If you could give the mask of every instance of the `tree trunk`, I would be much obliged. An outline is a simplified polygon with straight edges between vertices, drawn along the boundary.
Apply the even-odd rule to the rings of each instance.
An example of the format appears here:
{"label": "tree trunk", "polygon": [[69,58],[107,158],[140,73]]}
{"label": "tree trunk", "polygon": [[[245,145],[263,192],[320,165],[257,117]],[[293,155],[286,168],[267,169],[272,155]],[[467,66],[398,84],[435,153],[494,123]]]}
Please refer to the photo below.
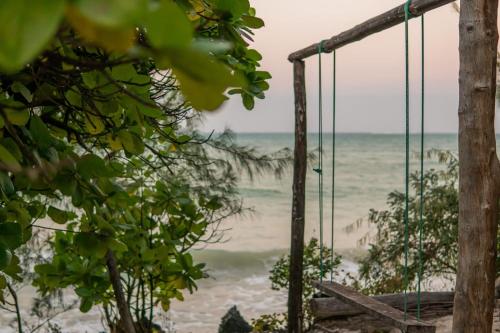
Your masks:
{"label": "tree trunk", "polygon": [[111,282],[113,288],[118,309],[120,316],[120,326],[124,329],[126,333],[136,333],[134,324],[122,287],[120,278],[120,274],[118,270],[116,260],[114,254],[111,250],[108,250],[106,257],[106,262]]}
{"label": "tree trunk", "polygon": [[459,81],[460,85],[459,108],[459,158],[460,168],[459,191],[459,221],[458,270],[454,303],[453,333],[491,332],[494,306],[495,284],[495,270],[499,177],[499,164],[496,152],[496,143],[494,123],[495,113],[496,66],[498,35],[497,18],[498,0],[462,0],[460,14],[460,66]]}
{"label": "tree trunk", "polygon": [[304,234],[305,212],[305,187],[307,164],[307,141],[306,108],[305,71],[305,63],[302,61],[293,61],[294,75],[295,113],[295,135],[293,197],[292,210],[291,233],[290,267],[289,278],[288,313],[288,333],[302,333],[303,317],[302,311],[303,271]]}

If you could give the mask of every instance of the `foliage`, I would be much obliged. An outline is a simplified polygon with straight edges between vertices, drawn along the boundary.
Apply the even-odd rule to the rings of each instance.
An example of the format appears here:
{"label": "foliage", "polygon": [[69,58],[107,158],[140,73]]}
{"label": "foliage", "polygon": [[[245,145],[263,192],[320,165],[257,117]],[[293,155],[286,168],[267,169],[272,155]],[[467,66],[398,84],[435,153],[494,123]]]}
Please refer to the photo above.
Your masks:
{"label": "foliage", "polygon": [[[315,289],[312,282],[318,281],[322,278],[325,279],[338,275],[337,270],[341,262],[341,256],[332,253],[332,250],[325,246],[321,247],[317,239],[313,238],[304,246],[303,267],[303,301],[304,305],[303,312],[304,323],[306,327],[311,327],[313,323],[313,318],[309,306],[309,301],[314,297]],[[290,255],[280,257],[270,272],[271,288],[277,291],[289,289],[289,282]],[[255,332],[275,332],[286,329],[286,313],[273,313],[264,315],[252,321]],[[323,258],[323,262],[321,265],[321,258]]]}
{"label": "foliage", "polygon": [[[36,296],[31,305],[31,309],[23,309],[22,306],[27,303],[20,299],[18,294],[29,285],[35,275],[34,266],[46,260],[46,254],[50,252],[50,247],[47,242],[48,234],[42,230],[34,230],[32,238],[25,244],[15,251],[23,268],[20,274],[22,282],[9,281],[3,304],[0,305],[0,309],[9,313],[16,314],[17,318],[13,318],[8,325],[13,328],[17,326],[22,327],[22,332],[49,332],[53,333],[60,332],[60,328],[54,321],[56,317],[65,312],[74,308],[75,301],[68,302],[63,295],[63,291],[59,290],[43,296]],[[19,312],[25,310],[30,314],[22,317]]]}
{"label": "foliage", "polygon": [[[153,62],[156,69],[171,70],[179,81],[183,94],[195,109],[216,109],[226,98],[223,93],[230,87],[235,88],[230,92],[242,95],[244,105],[251,109],[254,103],[254,97],[263,98],[263,92],[269,88],[266,80],[270,78],[268,72],[256,71],[262,56],[255,50],[249,48],[246,40],[251,40],[252,30],[263,27],[264,23],[255,13],[248,0],[225,1],[221,0],[159,0],[114,0],[103,3],[96,0],[58,0],[28,1],[4,0],[0,5],[0,17],[4,23],[0,29],[0,36],[3,42],[0,46],[0,71],[13,75],[13,90],[31,99],[35,96],[30,85],[44,86],[46,75],[67,76],[82,74],[87,89],[107,90],[126,88],[115,84],[136,81],[136,88],[145,87],[144,78],[137,77],[127,65],[133,64],[149,69]],[[47,69],[34,83],[29,74],[40,69]],[[66,89],[77,93],[82,87],[70,81]],[[50,96],[50,88],[39,92],[45,97]],[[112,73],[111,67],[125,65],[116,73]],[[29,75],[19,75],[21,71]]]}
{"label": "foliage", "polygon": [[[0,29],[0,193],[0,302],[8,282],[23,280],[18,251],[30,239],[33,228],[58,229],[52,242],[53,256],[36,268],[38,288],[45,294],[67,286],[74,286],[80,299],[80,310],[87,311],[95,304],[104,304],[109,325],[116,321],[115,302],[116,290],[111,289],[108,273],[111,257],[125,277],[129,308],[138,299],[143,301],[135,319],[145,319],[144,310],[159,302],[167,309],[171,298],[182,298],[181,289],[194,290],[196,280],[203,276],[201,265],[194,263],[187,251],[197,243],[217,239],[217,226],[224,217],[244,212],[235,188],[238,170],[260,171],[284,167],[286,151],[277,156],[257,156],[251,149],[235,147],[230,134],[225,133],[218,138],[206,138],[185,125],[198,115],[192,110],[214,110],[227,98],[224,93],[241,94],[245,107],[252,108],[254,97],[263,98],[270,74],[257,70],[261,58],[258,52],[249,48],[252,30],[264,26],[246,0],[227,1],[169,0],[110,1],[80,0],[43,0],[35,2],[7,0],[0,3],[0,18],[5,22]],[[234,167],[225,161],[228,155],[240,162]],[[52,225],[39,221],[52,220]]]}
{"label": "foliage", "polygon": [[[452,280],[456,274],[457,259],[458,219],[458,160],[451,152],[431,150],[428,155],[437,157],[440,162],[446,165],[442,170],[431,169],[426,171],[424,175],[424,216],[422,246],[422,281],[425,283],[437,278]],[[394,190],[388,196],[389,209],[380,211],[371,209],[369,216],[370,222],[375,224],[377,228],[376,242],[370,245],[369,253],[360,263],[360,279],[357,283],[357,287],[370,294],[393,293],[400,292],[404,290],[404,210],[404,194]],[[420,210],[420,173],[416,172],[411,175],[411,187],[413,191],[409,198],[409,249],[408,270],[409,290],[416,290],[419,267],[419,238],[418,234]],[[500,272],[500,259],[497,259],[497,272]]]}

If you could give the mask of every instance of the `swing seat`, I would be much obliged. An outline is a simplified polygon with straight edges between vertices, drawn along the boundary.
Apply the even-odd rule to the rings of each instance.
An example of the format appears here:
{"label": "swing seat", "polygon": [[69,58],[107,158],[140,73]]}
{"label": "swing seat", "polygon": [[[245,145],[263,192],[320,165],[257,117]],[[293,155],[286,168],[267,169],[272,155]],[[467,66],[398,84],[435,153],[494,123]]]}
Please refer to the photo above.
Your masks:
{"label": "swing seat", "polygon": [[314,286],[323,293],[329,296],[333,297],[362,311],[386,323],[391,326],[399,329],[403,332],[412,333],[435,333],[436,329],[434,325],[422,321],[418,321],[415,317],[407,314],[405,319],[405,314],[401,311],[381,302],[378,301],[371,297],[362,294],[353,289],[334,282],[324,282],[315,282]]}

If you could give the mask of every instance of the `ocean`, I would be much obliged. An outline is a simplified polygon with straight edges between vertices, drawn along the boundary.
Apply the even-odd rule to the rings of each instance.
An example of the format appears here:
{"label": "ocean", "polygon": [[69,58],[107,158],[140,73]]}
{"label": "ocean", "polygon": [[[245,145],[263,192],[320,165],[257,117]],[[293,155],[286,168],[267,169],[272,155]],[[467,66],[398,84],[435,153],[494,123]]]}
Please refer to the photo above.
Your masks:
{"label": "ocean", "polygon": [[[231,306],[236,305],[246,319],[255,318],[262,314],[286,311],[286,293],[270,290],[269,271],[276,259],[287,252],[289,247],[292,192],[292,174],[290,169],[280,180],[271,175],[265,175],[252,181],[243,175],[240,184],[240,192],[246,205],[255,209],[255,214],[250,217],[229,219],[223,227],[230,228],[225,234],[225,242],[213,245],[195,254],[196,258],[208,264],[210,278],[199,283],[199,292],[186,297],[186,301],[174,303],[169,314],[178,333],[201,333],[216,332],[220,319]],[[336,156],[334,242],[334,249],[345,257],[341,269],[345,272],[356,273],[358,267],[352,258],[366,250],[374,228],[366,223],[369,209],[385,209],[387,193],[396,190],[404,191],[404,171],[405,139],[403,134],[360,134],[343,133],[336,136]],[[246,133],[237,135],[237,142],[242,145],[254,146],[263,152],[272,152],[286,147],[293,148],[294,138],[292,133]],[[319,209],[318,176],[310,166],[307,173],[306,194],[306,241],[312,237],[319,238]],[[324,225],[325,243],[330,243],[331,224],[332,134],[324,134],[323,142],[324,150],[323,164],[324,186]],[[428,134],[425,138],[425,150],[433,148],[457,152],[457,134]],[[411,170],[415,171],[419,169],[420,134],[410,136]],[[307,147],[312,151],[318,148],[318,134],[309,134]],[[425,168],[442,168],[435,160],[425,160]]]}
{"label": "ocean", "polygon": [[[271,174],[258,177],[252,181],[242,174],[239,189],[245,205],[254,209],[253,215],[226,220],[222,228],[227,228],[223,242],[195,251],[194,256],[197,261],[207,263],[209,277],[198,283],[199,290],[192,295],[187,295],[183,302],[173,301],[170,312],[160,320],[170,327],[171,332],[186,333],[216,333],[221,316],[235,304],[247,320],[266,313],[282,312],[286,310],[286,293],[271,290],[268,275],[274,262],[288,251],[290,238],[290,226],[292,191],[292,173],[290,168],[281,179],[277,179]],[[394,190],[404,190],[404,134],[337,134],[336,182],[334,232],[334,249],[345,257],[341,269],[345,272],[355,273],[357,266],[352,258],[365,250],[370,240],[373,229],[366,221],[369,209],[385,209],[387,194]],[[246,133],[236,135],[238,144],[251,146],[268,153],[287,147],[293,149],[293,133]],[[98,332],[103,331],[98,308],[87,314],[80,314],[77,309],[55,318],[60,323],[64,332]],[[317,175],[310,167],[307,174],[306,203],[306,240],[319,236]],[[324,134],[324,219],[325,235],[331,234],[332,134]],[[425,140],[426,149],[435,148],[457,152],[457,134],[427,134]],[[418,154],[420,135],[411,135],[412,156]],[[318,148],[318,134],[309,134],[308,141],[310,151]],[[443,167],[433,160],[425,160],[426,168],[438,168]],[[411,171],[417,171],[419,166],[417,157],[411,157]],[[23,303],[27,303],[33,292],[29,287],[23,294]],[[0,310],[0,323],[6,323],[9,317]],[[15,332],[5,325],[1,325],[0,332]],[[326,237],[325,242],[329,244],[330,238]]]}

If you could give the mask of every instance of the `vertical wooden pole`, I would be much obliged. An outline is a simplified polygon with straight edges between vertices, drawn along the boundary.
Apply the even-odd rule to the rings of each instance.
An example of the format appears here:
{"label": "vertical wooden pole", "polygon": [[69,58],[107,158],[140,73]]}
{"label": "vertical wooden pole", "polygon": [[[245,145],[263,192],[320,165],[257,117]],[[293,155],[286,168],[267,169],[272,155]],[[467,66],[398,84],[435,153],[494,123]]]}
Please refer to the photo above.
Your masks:
{"label": "vertical wooden pole", "polygon": [[459,27],[460,32],[459,115],[459,222],[458,271],[454,304],[453,333],[482,333],[491,332],[494,306],[496,244],[500,174],[500,169],[496,151],[496,143],[494,123],[495,113],[496,72],[498,36],[497,21],[498,0],[462,0]]}
{"label": "vertical wooden pole", "polygon": [[304,230],[305,220],[305,190],[307,163],[307,137],[305,71],[305,63],[299,60],[293,61],[294,81],[295,109],[295,137],[294,160],[293,197],[292,210],[291,233],[290,267],[288,305],[288,333],[302,333],[303,323],[302,307],[303,275]]}

